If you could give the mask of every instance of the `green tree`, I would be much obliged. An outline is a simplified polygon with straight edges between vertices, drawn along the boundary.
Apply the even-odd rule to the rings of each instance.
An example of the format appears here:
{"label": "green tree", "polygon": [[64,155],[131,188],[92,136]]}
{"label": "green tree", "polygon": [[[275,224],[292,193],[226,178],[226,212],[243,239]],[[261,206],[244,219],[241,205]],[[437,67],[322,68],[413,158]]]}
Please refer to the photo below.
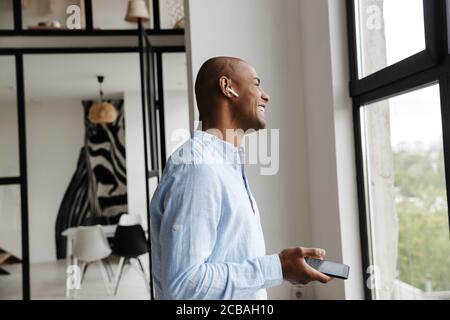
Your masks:
{"label": "green tree", "polygon": [[448,215],[445,181],[445,169],[442,149],[436,148],[431,148],[427,150],[400,150],[394,153],[395,184],[396,192],[396,206],[399,224],[398,261],[399,276],[401,280],[423,290],[426,290],[426,279],[431,281],[433,291],[450,291],[450,241]]}

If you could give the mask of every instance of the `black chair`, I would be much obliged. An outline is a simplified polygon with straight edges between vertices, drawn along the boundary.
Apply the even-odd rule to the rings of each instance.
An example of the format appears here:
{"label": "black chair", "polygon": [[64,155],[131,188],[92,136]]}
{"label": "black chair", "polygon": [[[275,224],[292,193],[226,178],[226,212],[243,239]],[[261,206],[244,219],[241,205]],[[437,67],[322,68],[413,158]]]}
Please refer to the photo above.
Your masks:
{"label": "black chair", "polygon": [[139,257],[144,254],[149,252],[147,241],[144,230],[140,224],[132,225],[122,225],[118,224],[113,241],[112,254],[120,257],[118,268],[116,274],[114,286],[114,295],[116,295],[124,267],[125,264],[130,263],[131,259],[137,260],[141,272],[146,283],[147,290],[150,290],[148,278],[141,261]]}

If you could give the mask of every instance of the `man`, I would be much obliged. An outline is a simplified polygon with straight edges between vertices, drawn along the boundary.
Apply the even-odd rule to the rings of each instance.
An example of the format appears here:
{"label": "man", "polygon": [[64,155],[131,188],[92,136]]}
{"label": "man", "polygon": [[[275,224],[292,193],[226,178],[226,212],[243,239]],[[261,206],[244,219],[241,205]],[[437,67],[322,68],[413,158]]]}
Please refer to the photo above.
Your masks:
{"label": "man", "polygon": [[267,299],[266,288],[278,285],[284,280],[306,284],[311,281],[329,282],[331,278],[309,267],[303,259],[308,256],[322,259],[325,254],[323,249],[291,248],[283,250],[280,254],[266,255],[258,208],[250,190],[244,171],[242,150],[240,146],[244,131],[262,129],[266,127],[265,110],[270,98],[262,89],[255,69],[246,62],[238,58],[218,57],[205,61],[196,78],[195,91],[203,131],[194,131],[190,140],[173,153],[168,162],[162,178],[151,203],[152,257],[156,299]]}

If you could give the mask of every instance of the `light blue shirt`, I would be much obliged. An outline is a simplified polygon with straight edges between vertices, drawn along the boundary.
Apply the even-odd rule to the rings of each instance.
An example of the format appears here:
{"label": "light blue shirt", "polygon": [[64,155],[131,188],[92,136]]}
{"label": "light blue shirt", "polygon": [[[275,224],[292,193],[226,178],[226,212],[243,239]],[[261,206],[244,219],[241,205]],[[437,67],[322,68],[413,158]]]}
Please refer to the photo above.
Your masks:
{"label": "light blue shirt", "polygon": [[156,299],[267,299],[266,288],[278,285],[283,281],[281,266],[278,254],[266,255],[265,246],[258,207],[251,193],[244,170],[243,151],[215,136],[202,131],[194,131],[190,140],[173,153],[169,159],[161,180],[151,202],[152,265]]}

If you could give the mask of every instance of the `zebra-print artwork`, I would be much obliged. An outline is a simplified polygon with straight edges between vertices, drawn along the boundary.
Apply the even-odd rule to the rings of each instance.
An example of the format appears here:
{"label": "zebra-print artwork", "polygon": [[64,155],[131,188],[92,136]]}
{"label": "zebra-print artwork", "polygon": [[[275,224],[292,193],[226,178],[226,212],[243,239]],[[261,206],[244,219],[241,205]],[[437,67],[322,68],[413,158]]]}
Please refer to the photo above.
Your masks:
{"label": "zebra-print artwork", "polygon": [[88,118],[89,110],[92,105],[93,101],[83,101],[85,129],[85,144],[81,150],[76,170],[62,201],[58,214],[55,229],[56,246],[58,259],[65,258],[66,252],[66,238],[60,235],[66,228],[82,225],[88,219],[94,217],[100,217],[107,221],[112,221],[122,213],[127,211],[127,193],[124,114],[123,107],[123,100],[111,101],[117,111],[117,117],[114,123],[108,124],[92,124]]}

